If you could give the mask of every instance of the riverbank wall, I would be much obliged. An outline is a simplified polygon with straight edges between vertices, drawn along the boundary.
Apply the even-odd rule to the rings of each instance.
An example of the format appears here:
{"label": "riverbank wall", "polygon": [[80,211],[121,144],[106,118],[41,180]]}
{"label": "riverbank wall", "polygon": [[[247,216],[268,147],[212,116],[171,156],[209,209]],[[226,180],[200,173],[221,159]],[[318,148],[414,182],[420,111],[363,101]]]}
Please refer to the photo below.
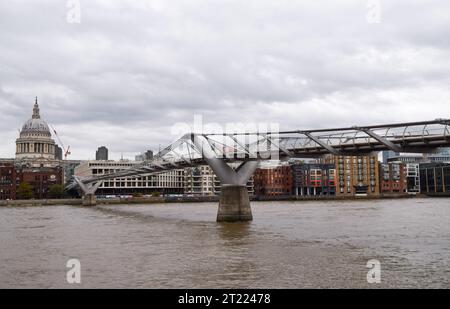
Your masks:
{"label": "riverbank wall", "polygon": [[[17,206],[44,206],[67,205],[83,205],[82,199],[78,198],[74,199],[52,199],[30,200],[4,200],[0,201],[0,206],[10,207]],[[162,203],[166,203],[164,197],[156,197],[154,198],[131,198],[123,199],[119,198],[111,199],[98,199],[96,204],[103,205],[126,204],[139,204]]]}
{"label": "riverbank wall", "polygon": [[[435,197],[433,196],[422,195],[395,194],[391,195],[371,196],[340,197],[338,196],[276,196],[254,196],[250,197],[251,201],[257,202],[258,201],[320,201],[371,200],[389,199],[410,198],[424,198]],[[192,203],[215,202],[219,202],[219,196],[194,196],[192,197],[162,197],[132,198],[123,198],[101,199],[96,200],[98,205],[110,205],[133,204],[144,204],[167,203]],[[0,200],[0,207],[8,207],[21,206],[25,207],[30,206],[45,206],[68,205],[82,205],[82,199],[43,199],[41,200]],[[445,198],[450,196],[441,196]]]}

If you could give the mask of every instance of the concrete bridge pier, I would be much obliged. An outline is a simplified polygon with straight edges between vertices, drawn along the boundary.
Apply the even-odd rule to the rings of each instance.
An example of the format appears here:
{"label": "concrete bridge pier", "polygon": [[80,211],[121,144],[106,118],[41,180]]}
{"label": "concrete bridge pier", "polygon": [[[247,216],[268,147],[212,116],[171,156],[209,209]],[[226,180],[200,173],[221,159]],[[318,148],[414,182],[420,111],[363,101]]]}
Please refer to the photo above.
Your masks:
{"label": "concrete bridge pier", "polygon": [[96,204],[96,198],[95,194],[84,194],[82,197],[82,202],[83,206],[95,206]]}
{"label": "concrete bridge pier", "polygon": [[99,186],[101,185],[102,181],[98,181],[93,183],[88,184],[84,184],[79,178],[75,177],[74,178],[75,182],[76,181],[80,188],[82,192],[82,202],[83,206],[95,206],[96,204],[96,198],[95,193]]}
{"label": "concrete bridge pier", "polygon": [[250,221],[253,219],[247,187],[244,185],[222,185],[221,191],[218,211],[217,218],[217,222],[229,222]]}
{"label": "concrete bridge pier", "polygon": [[258,161],[245,161],[235,169],[231,167],[224,161],[217,158],[214,150],[207,140],[200,136],[196,135],[191,135],[191,139],[194,144],[201,152],[205,160],[220,180],[222,184],[217,218],[217,222],[230,222],[251,221],[253,218],[247,189],[246,185],[250,177],[252,176],[258,165]]}

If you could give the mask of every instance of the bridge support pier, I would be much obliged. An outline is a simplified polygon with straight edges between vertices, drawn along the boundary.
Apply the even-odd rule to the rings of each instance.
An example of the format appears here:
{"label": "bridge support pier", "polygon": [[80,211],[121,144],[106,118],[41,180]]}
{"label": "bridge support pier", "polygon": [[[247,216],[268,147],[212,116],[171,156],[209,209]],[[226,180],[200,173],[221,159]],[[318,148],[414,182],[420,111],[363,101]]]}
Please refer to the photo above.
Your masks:
{"label": "bridge support pier", "polygon": [[218,212],[217,217],[217,222],[229,222],[252,221],[252,215],[248,193],[246,185],[250,177],[252,176],[258,165],[258,160],[243,161],[235,170],[224,161],[217,158],[212,146],[206,139],[197,135],[192,135],[191,138],[197,149],[200,150],[205,160],[220,180],[222,185]]}
{"label": "bridge support pier", "polygon": [[217,222],[227,222],[250,221],[253,219],[247,187],[242,185],[222,185],[221,191],[218,211],[217,218]]}
{"label": "bridge support pier", "polygon": [[84,194],[82,198],[82,202],[83,206],[95,206],[96,204],[96,198],[95,194]]}
{"label": "bridge support pier", "polygon": [[103,182],[99,181],[88,184],[84,184],[79,178],[75,177],[74,178],[74,179],[78,184],[81,190],[82,194],[82,202],[83,206],[95,206],[96,204],[96,198],[95,193],[98,188],[101,184]]}

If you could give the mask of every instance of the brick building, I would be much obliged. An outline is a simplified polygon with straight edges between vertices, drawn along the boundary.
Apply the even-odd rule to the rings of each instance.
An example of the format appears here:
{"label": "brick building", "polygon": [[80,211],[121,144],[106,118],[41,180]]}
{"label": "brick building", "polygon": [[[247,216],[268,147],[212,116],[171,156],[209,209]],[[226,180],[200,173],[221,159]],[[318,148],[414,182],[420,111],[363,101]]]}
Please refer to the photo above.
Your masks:
{"label": "brick building", "polygon": [[377,155],[366,155],[364,156],[327,156],[321,160],[324,163],[335,164],[336,168],[336,196],[355,196],[359,195],[366,196],[376,196],[380,195],[379,163]]}
{"label": "brick building", "polygon": [[14,166],[14,160],[13,159],[9,160],[0,160],[0,200],[10,200],[16,198],[16,189],[18,180],[16,170]]}
{"label": "brick building", "polygon": [[257,169],[254,174],[254,191],[256,196],[276,196],[291,195],[293,186],[293,179],[292,170],[289,165],[281,165],[283,166],[269,167],[262,167]]}
{"label": "brick building", "polygon": [[18,168],[16,172],[18,180],[17,186],[24,181],[32,186],[34,195],[33,199],[43,199],[50,198],[49,194],[50,187],[54,185],[63,185],[63,169],[60,167],[46,167],[37,169],[29,168]]}
{"label": "brick building", "polygon": [[336,172],[334,164],[312,164],[308,163],[306,164],[292,164],[291,167],[293,175],[293,194],[297,196],[319,196],[323,195],[328,196],[336,195]]}
{"label": "brick building", "polygon": [[403,194],[407,193],[407,169],[406,165],[400,162],[392,163],[380,164],[380,188],[382,194]]}
{"label": "brick building", "polygon": [[13,200],[19,198],[17,195],[17,189],[22,182],[26,182],[32,186],[34,199],[42,199],[49,198],[48,193],[52,185],[59,184],[59,185],[63,184],[63,171],[61,167],[33,168],[25,166],[21,167],[12,159],[8,159],[4,160],[0,160],[0,200]]}

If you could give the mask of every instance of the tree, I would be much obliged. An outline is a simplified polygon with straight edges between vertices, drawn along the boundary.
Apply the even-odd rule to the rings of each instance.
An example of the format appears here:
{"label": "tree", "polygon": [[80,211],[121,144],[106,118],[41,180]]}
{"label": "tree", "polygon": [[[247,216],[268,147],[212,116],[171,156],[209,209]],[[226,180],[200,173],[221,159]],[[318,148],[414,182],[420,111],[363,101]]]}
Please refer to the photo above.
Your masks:
{"label": "tree", "polygon": [[18,186],[16,194],[18,199],[29,199],[33,198],[34,195],[33,188],[30,184],[26,182],[23,182]]}
{"label": "tree", "polygon": [[58,199],[63,198],[65,194],[63,185],[58,184],[56,184],[49,187],[49,197],[51,198]]}

